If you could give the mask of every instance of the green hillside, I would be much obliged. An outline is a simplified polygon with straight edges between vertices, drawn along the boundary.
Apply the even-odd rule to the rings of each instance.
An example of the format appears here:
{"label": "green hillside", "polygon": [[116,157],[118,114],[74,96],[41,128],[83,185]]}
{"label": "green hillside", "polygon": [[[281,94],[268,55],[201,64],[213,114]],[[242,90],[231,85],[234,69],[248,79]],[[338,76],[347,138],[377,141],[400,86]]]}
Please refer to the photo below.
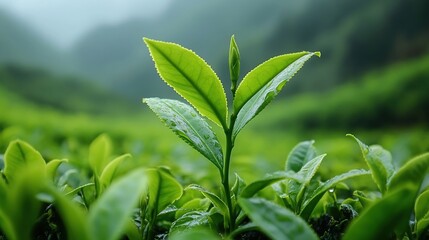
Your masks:
{"label": "green hillside", "polygon": [[[138,104],[126,100],[109,90],[93,84],[86,80],[74,77],[54,74],[42,69],[25,67],[18,65],[9,64],[0,66],[0,87],[6,91],[20,99],[24,102],[28,102],[35,106],[47,108],[64,113],[110,114],[117,115],[126,113],[130,113],[132,109],[137,109]],[[5,96],[1,96],[0,98],[7,100]],[[9,114],[6,110],[4,114]]]}
{"label": "green hillside", "polygon": [[242,70],[243,74],[261,62],[275,55],[283,53],[305,50],[321,50],[323,60],[309,66],[300,76],[306,81],[296,81],[291,84],[289,94],[305,91],[326,91],[345,81],[356,79],[367,71],[424,55],[428,51],[429,31],[429,17],[426,13],[429,8],[429,3],[423,0],[409,1],[396,0],[356,1],[326,0],[322,2],[306,1],[262,1],[252,0],[228,1],[224,0],[203,2],[187,1],[173,1],[168,11],[157,19],[147,20],[135,20],[112,26],[105,26],[90,33],[75,46],[72,52],[85,74],[106,84],[135,99],[145,96],[172,96],[172,92],[160,82],[141,38],[146,37],[178,43],[193,50],[204,58],[227,84],[228,77],[227,56],[229,37],[235,34],[242,56]]}

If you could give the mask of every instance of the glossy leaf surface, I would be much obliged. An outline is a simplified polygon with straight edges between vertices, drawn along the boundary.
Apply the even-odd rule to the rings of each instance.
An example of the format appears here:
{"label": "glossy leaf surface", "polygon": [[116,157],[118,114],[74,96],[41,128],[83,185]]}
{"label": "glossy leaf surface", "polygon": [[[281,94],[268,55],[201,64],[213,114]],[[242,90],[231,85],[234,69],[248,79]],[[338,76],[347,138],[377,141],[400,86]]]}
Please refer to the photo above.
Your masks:
{"label": "glossy leaf surface", "polygon": [[223,216],[228,216],[229,214],[228,208],[225,202],[220,199],[217,195],[202,187],[196,184],[191,184],[185,189],[191,189],[199,191],[202,194],[212,202],[215,207],[217,207]]}
{"label": "glossy leaf surface", "polygon": [[249,198],[251,197],[264,188],[272,184],[282,180],[289,179],[293,179],[296,181],[301,181],[303,180],[300,176],[290,171],[286,172],[276,172],[278,173],[268,175],[261,179],[253,182],[248,185],[245,187],[240,195],[240,197],[245,198]]}
{"label": "glossy leaf surface", "polygon": [[319,201],[322,197],[324,193],[330,189],[335,187],[335,185],[343,181],[351,178],[370,174],[370,172],[366,170],[361,170],[353,169],[355,170],[350,170],[350,171],[336,176],[330,179],[325,182],[320,184],[318,188],[313,192],[308,194],[310,195],[304,200],[303,207],[301,211],[300,216],[305,219],[308,219]]}
{"label": "glossy leaf surface", "polygon": [[186,213],[182,216],[172,223],[172,225],[170,229],[170,232],[180,231],[184,231],[185,230],[200,227],[208,227],[210,222],[210,213],[205,211],[192,211],[187,213]]}
{"label": "glossy leaf surface", "polygon": [[[388,191],[394,190],[394,189],[399,187],[404,184],[411,183],[415,188],[417,192],[419,189],[423,181],[427,171],[429,168],[429,152],[424,154],[420,155],[411,159],[402,166],[393,176],[390,182]],[[415,197],[417,193],[416,191],[414,195]]]}
{"label": "glossy leaf surface", "polygon": [[166,99],[152,98],[147,98],[143,100],[170,129],[191,146],[198,151],[209,160],[221,171],[223,170],[223,155],[221,146],[215,134],[205,120],[190,106],[179,101]]}
{"label": "glossy leaf surface", "polygon": [[372,177],[381,192],[383,193],[387,190],[387,186],[395,170],[394,168],[391,154],[380,146],[376,145],[368,146],[354,136],[350,134],[347,135],[354,138],[358,143],[361,149],[364,158],[372,173]]}
{"label": "glossy leaf surface", "polygon": [[292,149],[287,158],[285,165],[285,170],[291,170],[295,172],[298,172],[302,167],[302,166],[315,157],[316,157],[316,151],[314,145],[313,147],[314,141],[305,141],[298,144]]}
{"label": "glossy leaf surface", "polygon": [[308,55],[311,57],[315,53],[303,52],[296,53],[286,54],[274,57],[264,62],[255,68],[251,71],[244,77],[237,90],[236,96],[234,100],[234,109],[238,111],[259,91],[270,82],[276,78],[280,79],[277,81],[287,81],[301,68],[305,61],[309,59]]}
{"label": "glossy leaf surface", "polygon": [[304,63],[314,55],[320,55],[320,53],[315,53],[304,52],[300,53],[282,55],[271,59],[263,63],[250,72],[243,80],[237,89],[234,101],[234,112],[238,115],[234,125],[233,136],[235,138],[240,130],[273,100],[281,90],[286,82],[304,65]]}
{"label": "glossy leaf surface", "polygon": [[303,201],[305,191],[308,186],[309,186],[312,179],[316,173],[326,154],[325,154],[317,156],[308,162],[302,167],[298,173],[298,175],[302,176],[304,181],[300,182],[299,182],[292,180],[289,181],[289,189],[293,191],[288,192],[291,196],[295,196],[295,200],[300,206]]}
{"label": "glossy leaf surface", "polygon": [[359,240],[363,239],[368,240],[389,239],[389,235],[393,234],[393,230],[399,226],[405,221],[409,222],[409,219],[414,201],[412,186],[407,184],[391,192],[389,192],[379,200],[365,209],[349,226],[343,238],[345,240]]}
{"label": "glossy leaf surface", "polygon": [[264,199],[256,198],[250,198],[248,199],[242,198],[238,200],[240,205],[255,225],[259,227],[263,232],[275,240],[285,240],[290,239],[297,240],[318,240],[317,236],[308,224],[301,218],[289,210]]}
{"label": "glossy leaf surface", "polygon": [[177,44],[143,38],[149,50],[158,72],[161,78],[200,112],[204,116],[205,116],[220,126],[226,128],[227,108],[226,95],[220,80],[208,64],[200,57],[192,51]]}

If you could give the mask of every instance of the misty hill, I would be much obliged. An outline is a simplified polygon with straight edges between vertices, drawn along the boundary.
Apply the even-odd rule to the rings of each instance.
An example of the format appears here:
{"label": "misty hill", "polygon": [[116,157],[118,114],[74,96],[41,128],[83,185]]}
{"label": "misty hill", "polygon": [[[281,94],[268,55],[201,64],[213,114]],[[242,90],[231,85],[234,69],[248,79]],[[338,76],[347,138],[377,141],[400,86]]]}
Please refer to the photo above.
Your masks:
{"label": "misty hill", "polygon": [[131,103],[125,100],[121,97],[112,93],[112,91],[96,85],[87,80],[75,77],[53,74],[43,69],[37,68],[30,68],[12,64],[7,64],[0,67],[0,88],[17,98],[22,102],[29,103],[33,105],[51,109],[64,113],[79,113],[106,114],[117,115],[127,113],[137,109],[137,104]]}
{"label": "misty hill", "polygon": [[114,26],[105,26],[95,30],[86,36],[73,48],[72,52],[80,67],[86,75],[106,84],[128,96],[139,100],[142,96],[170,96],[173,92],[159,80],[149,56],[148,52],[141,39],[143,37],[175,42],[193,50],[209,63],[224,81],[228,80],[227,63],[227,54],[230,35],[235,34],[242,55],[242,74],[268,58],[278,54],[304,50],[320,50],[323,58],[310,64],[297,76],[305,81],[292,81],[289,92],[319,90],[328,90],[346,80],[356,79],[365,72],[397,62],[418,57],[428,51],[429,31],[429,15],[426,14],[429,9],[429,2],[424,0],[407,1],[403,0],[386,1],[382,0],[371,1],[369,0],[355,1],[329,0],[321,2],[307,0],[299,1],[251,0],[229,1],[172,1],[170,9],[157,19],[149,20],[136,19]]}
{"label": "misty hill", "polygon": [[51,46],[49,42],[40,36],[40,34],[35,31],[26,24],[2,9],[0,9],[0,64],[10,63],[31,66],[35,66],[57,72],[62,72],[66,71],[71,72],[73,68],[73,64],[66,53],[62,52]]}

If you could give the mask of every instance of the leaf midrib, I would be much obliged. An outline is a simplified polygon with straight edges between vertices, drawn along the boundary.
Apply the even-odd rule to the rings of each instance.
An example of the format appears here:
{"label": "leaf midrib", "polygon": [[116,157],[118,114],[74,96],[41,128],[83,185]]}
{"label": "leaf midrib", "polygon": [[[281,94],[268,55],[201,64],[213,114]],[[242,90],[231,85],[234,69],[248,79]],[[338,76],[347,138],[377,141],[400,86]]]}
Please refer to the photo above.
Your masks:
{"label": "leaf midrib", "polygon": [[[197,91],[203,99],[206,104],[208,104],[212,111],[213,109],[215,114],[215,115],[225,130],[227,126],[223,117],[222,119],[221,113],[218,112],[215,106],[206,95],[199,86],[195,84],[187,74],[183,71],[172,61],[168,57],[164,52],[155,45],[152,45],[162,56],[165,59],[182,75],[193,88],[197,90]],[[184,96],[183,97],[193,105],[195,105]],[[200,75],[201,75],[202,69],[200,69],[199,74]],[[176,89],[173,89],[181,95]],[[185,50],[188,51],[190,50]],[[182,58],[183,54],[181,57]]]}
{"label": "leaf midrib", "polygon": [[[176,110],[175,108],[171,106],[171,103],[165,102],[165,103],[171,110],[179,115],[187,124],[193,131],[198,137],[200,140],[204,139],[200,134],[194,127],[181,112]],[[204,146],[208,149],[214,159],[221,169],[223,168],[223,167],[221,163],[223,162],[218,160],[223,160],[217,158],[216,155],[208,145],[205,141],[201,141]]]}

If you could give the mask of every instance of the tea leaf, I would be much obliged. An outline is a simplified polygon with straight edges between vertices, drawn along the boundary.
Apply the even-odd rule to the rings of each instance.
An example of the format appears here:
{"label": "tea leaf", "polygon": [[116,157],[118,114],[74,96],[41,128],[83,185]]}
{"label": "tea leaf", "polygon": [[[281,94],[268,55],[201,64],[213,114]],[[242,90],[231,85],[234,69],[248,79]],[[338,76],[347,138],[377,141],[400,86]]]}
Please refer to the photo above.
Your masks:
{"label": "tea leaf", "polygon": [[147,169],[146,173],[148,177],[149,185],[150,186],[148,190],[149,196],[149,208],[154,210],[158,214],[169,205],[181,197],[183,193],[183,189],[181,184],[169,173],[163,169],[159,168],[160,169]]}
{"label": "tea leaf", "polygon": [[8,181],[13,181],[14,178],[18,176],[23,169],[28,168],[40,168],[39,178],[45,176],[45,161],[39,152],[26,142],[19,140],[15,140],[10,143],[6,150],[4,158],[4,162],[5,166],[3,171],[4,175]]}
{"label": "tea leaf", "polygon": [[316,156],[316,150],[313,145],[315,141],[311,140],[313,141],[305,141],[298,144],[292,149],[287,158],[285,166],[285,170],[291,170],[295,172],[298,172],[302,167],[305,164]]}
{"label": "tea leaf", "polygon": [[[202,187],[196,184],[191,184],[185,189],[191,189],[199,191],[207,198],[211,201],[216,208],[220,211],[223,216],[228,216],[229,214],[228,208],[225,202],[222,201],[217,195]],[[229,219],[229,218],[230,217],[226,218]]]}
{"label": "tea leaf", "polygon": [[302,179],[295,173],[291,171],[284,172],[283,170],[283,172],[279,172],[265,176],[264,178],[251,183],[244,188],[240,196],[240,197],[245,198],[249,198],[253,196],[258,192],[268,186],[279,181],[286,179],[293,179],[296,181],[302,181]]}
{"label": "tea leaf", "polygon": [[[0,208],[0,228],[5,236],[8,237],[4,239],[17,240],[19,240],[18,239],[15,233],[15,232],[19,230],[15,230],[11,221],[8,215],[5,211]],[[5,204],[4,206],[6,206]]]}
{"label": "tea leaf", "polygon": [[41,176],[40,172],[45,170],[43,165],[45,164],[37,166],[31,163],[28,168],[20,169],[19,174],[14,177],[14,181],[9,186],[8,196],[9,198],[9,203],[7,212],[9,215],[11,222],[15,229],[15,234],[17,239],[21,240],[31,239],[33,227],[39,216],[42,203],[37,199],[37,195],[42,192],[42,191],[46,185],[46,179],[43,175]]}
{"label": "tea leaf", "polygon": [[222,172],[223,168],[223,156],[222,149],[216,136],[208,124],[193,108],[188,105],[175,100],[152,98],[147,98],[143,100],[157,115],[170,129],[191,146],[198,151],[209,160]]}
{"label": "tea leaf", "polygon": [[195,227],[197,228],[193,228],[187,229],[183,231],[178,231],[174,232],[170,235],[169,235],[168,239],[173,240],[185,240],[194,239],[215,240],[221,240],[222,238],[214,233],[208,229],[199,227]]}
{"label": "tea leaf", "polygon": [[197,227],[208,226],[210,222],[210,214],[209,212],[201,211],[193,211],[186,213],[182,216],[172,223],[172,225],[170,229],[170,232],[183,231],[189,229],[191,229]]}
{"label": "tea leaf", "polygon": [[220,80],[208,64],[200,57],[190,50],[183,47],[177,44],[153,40],[144,37],[144,40],[149,50],[158,72],[161,78],[200,112],[201,114],[225,129],[227,125],[226,119],[227,117],[227,108],[226,95]]}
{"label": "tea leaf", "polygon": [[305,240],[318,239],[318,237],[307,223],[301,218],[289,210],[266,200],[258,198],[249,198],[251,199],[239,198],[239,204],[255,225],[259,227],[262,231],[274,240],[301,239]]}
{"label": "tea leaf", "polygon": [[298,175],[302,176],[304,181],[300,182],[302,183],[291,180],[289,182],[289,189],[290,189],[297,192],[289,192],[290,195],[295,196],[296,196],[295,202],[299,204],[301,204],[304,199],[303,198],[306,188],[309,186],[312,179],[315,174],[316,173],[326,154],[325,154],[317,156],[308,162],[302,167],[298,173]]}
{"label": "tea leaf", "polygon": [[414,200],[413,191],[414,186],[408,184],[398,187],[393,191],[387,192],[384,197],[363,210],[363,211],[357,218],[352,221],[345,233],[343,240],[359,240],[364,239],[368,240],[389,239],[389,234],[393,234],[393,230],[399,226],[405,221],[408,222],[411,212]]}
{"label": "tea leaf", "polygon": [[423,231],[429,227],[429,188],[419,195],[419,196],[416,201],[415,206],[415,217],[417,224],[416,228],[416,232],[417,236],[420,236],[423,232]]}
{"label": "tea leaf", "polygon": [[304,63],[314,55],[320,56],[319,52],[312,53],[306,52],[302,52],[300,53],[288,54],[275,57],[263,63],[247,74],[237,89],[234,101],[234,111],[238,116],[234,125],[233,134],[233,138],[235,138],[240,130],[252,119],[270,103],[281,90],[286,82],[302,67]]}
{"label": "tea leaf", "polygon": [[53,196],[55,200],[54,204],[61,217],[62,222],[64,223],[65,229],[67,229],[67,239],[92,240],[94,239],[90,238],[89,231],[88,222],[86,216],[82,210],[72,201],[66,197],[56,189],[53,187],[48,188],[48,193]]}
{"label": "tea leaf", "polygon": [[360,170],[355,169],[350,171],[334,177],[321,184],[320,185],[315,191],[310,194],[310,196],[305,199],[300,215],[303,219],[308,219],[319,201],[321,199],[325,192],[332,188],[337,184],[343,181],[354,177],[366,175],[370,175],[370,172],[362,169]]}
{"label": "tea leaf", "polygon": [[[413,202],[416,199],[421,186],[429,167],[429,153],[426,153],[419,156],[415,157],[404,164],[392,177],[389,185],[387,191],[388,192],[394,191],[396,189],[400,188],[404,185],[409,185],[413,186],[410,194],[413,198]],[[408,225],[408,221],[404,220],[400,230],[404,232]]]}
{"label": "tea leaf", "polygon": [[362,142],[354,136],[350,134],[347,135],[354,138],[358,143],[360,147],[365,160],[367,164],[371,170],[373,179],[376,184],[381,192],[383,193],[387,190],[387,186],[395,170],[394,168],[391,154],[380,146],[376,145],[368,146]]}
{"label": "tea leaf", "polygon": [[118,157],[117,157],[106,165],[106,166],[103,170],[100,177],[100,184],[102,188],[102,189],[106,189],[110,184],[112,181],[115,174],[117,170],[119,165],[125,160],[131,157],[131,155],[129,154],[125,154]]}
{"label": "tea leaf", "polygon": [[185,214],[192,211],[205,211],[209,209],[211,202],[209,199],[205,198],[203,199],[199,198],[195,198],[187,202],[178,209],[176,210],[175,217],[177,219],[184,215]]}
{"label": "tea leaf", "polygon": [[105,134],[103,134],[99,136],[90,144],[89,151],[89,163],[91,168],[96,176],[99,177],[102,171],[107,164],[109,160],[111,153],[112,144],[110,138]]}
{"label": "tea leaf", "polygon": [[419,189],[428,170],[429,166],[429,153],[426,153],[419,156],[413,158],[404,164],[393,176],[388,187],[388,191],[390,191],[401,186],[402,185],[410,183],[414,186],[416,191],[414,194],[415,197]]}
{"label": "tea leaf", "polygon": [[10,214],[8,214],[8,210],[10,205],[9,202],[9,192],[6,184],[1,176],[0,177],[0,228],[7,238],[7,239],[16,240],[17,238],[14,232],[19,230],[15,230],[10,218]]}
{"label": "tea leaf", "polygon": [[240,71],[240,55],[238,47],[235,41],[234,34],[231,38],[230,42],[229,57],[229,65],[231,84],[231,91],[235,94],[237,83],[239,77]]}
{"label": "tea leaf", "polygon": [[65,159],[59,160],[61,159],[50,160],[46,165],[46,169],[47,177],[53,181],[54,181],[56,176],[57,170],[60,165],[65,162],[67,162],[67,160]]}
{"label": "tea leaf", "polygon": [[235,174],[235,181],[233,187],[231,189],[232,194],[233,192],[233,197],[238,198],[238,195],[239,197],[246,186],[246,184],[242,178],[236,173]]}
{"label": "tea leaf", "polygon": [[146,188],[147,182],[146,173],[140,169],[132,172],[114,182],[96,202],[95,201],[90,210],[88,219],[89,221],[92,239],[97,240],[97,239],[110,240],[119,239],[125,228],[128,220],[137,204],[139,199]]}

